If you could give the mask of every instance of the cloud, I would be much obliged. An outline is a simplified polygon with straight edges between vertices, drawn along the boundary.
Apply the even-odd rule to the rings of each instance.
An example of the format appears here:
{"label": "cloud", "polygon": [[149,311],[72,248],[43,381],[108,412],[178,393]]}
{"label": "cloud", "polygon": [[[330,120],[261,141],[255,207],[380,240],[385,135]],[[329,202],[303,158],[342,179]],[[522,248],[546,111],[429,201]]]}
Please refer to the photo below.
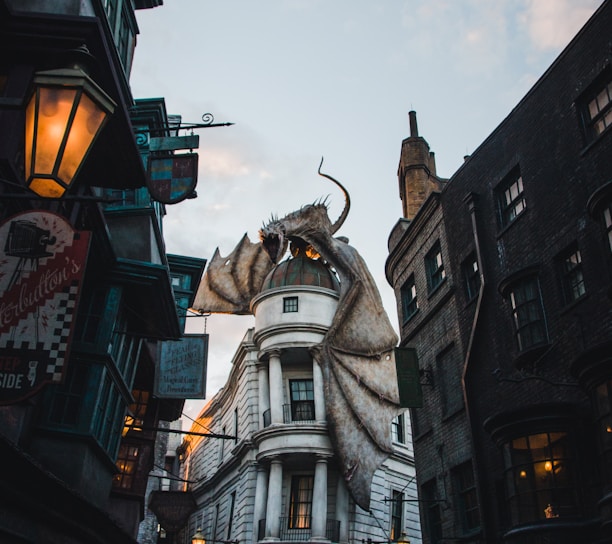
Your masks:
{"label": "cloud", "polygon": [[528,28],[530,38],[534,46],[540,50],[557,49],[565,46],[592,14],[595,8],[601,4],[601,0],[528,0],[525,11],[521,19]]}

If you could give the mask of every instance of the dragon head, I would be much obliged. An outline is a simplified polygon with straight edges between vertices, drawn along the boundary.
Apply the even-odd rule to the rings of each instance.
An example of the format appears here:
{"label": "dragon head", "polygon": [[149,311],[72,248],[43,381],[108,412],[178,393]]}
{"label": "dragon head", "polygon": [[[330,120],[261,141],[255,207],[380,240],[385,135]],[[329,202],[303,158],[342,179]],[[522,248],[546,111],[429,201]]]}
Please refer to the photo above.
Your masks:
{"label": "dragon head", "polygon": [[299,210],[291,213],[281,219],[273,217],[259,232],[261,243],[273,262],[277,263],[283,256],[290,241],[294,247],[309,247],[309,252],[316,253],[316,246],[312,242],[323,233],[332,236],[339,230],[348,215],[350,207],[350,197],[345,188],[336,180],[330,176],[321,172],[323,157],[317,173],[335,183],[343,191],[345,198],[345,206],[341,215],[333,225],[329,218],[327,205],[325,201],[320,201],[303,207]]}

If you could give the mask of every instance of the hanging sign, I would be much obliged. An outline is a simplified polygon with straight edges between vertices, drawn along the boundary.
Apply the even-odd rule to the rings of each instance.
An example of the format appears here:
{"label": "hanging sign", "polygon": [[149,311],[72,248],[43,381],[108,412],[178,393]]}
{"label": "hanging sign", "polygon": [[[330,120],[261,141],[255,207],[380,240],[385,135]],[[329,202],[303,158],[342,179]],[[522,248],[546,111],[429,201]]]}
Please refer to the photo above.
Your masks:
{"label": "hanging sign", "polygon": [[154,394],[159,398],[197,399],[203,399],[206,395],[206,380],[208,345],[208,334],[194,335],[189,334],[176,341],[164,341],[158,342],[158,350],[154,389]]}
{"label": "hanging sign", "polygon": [[75,314],[89,246],[90,232],[75,231],[62,216],[44,211],[30,211],[10,218],[0,225],[0,404],[8,404],[20,401],[36,392],[46,383],[59,383],[63,381],[70,346]]}
{"label": "hanging sign", "polygon": [[198,154],[194,153],[175,155],[164,157],[149,157],[148,187],[152,197],[159,202],[166,204],[173,204],[193,196],[197,182]]}

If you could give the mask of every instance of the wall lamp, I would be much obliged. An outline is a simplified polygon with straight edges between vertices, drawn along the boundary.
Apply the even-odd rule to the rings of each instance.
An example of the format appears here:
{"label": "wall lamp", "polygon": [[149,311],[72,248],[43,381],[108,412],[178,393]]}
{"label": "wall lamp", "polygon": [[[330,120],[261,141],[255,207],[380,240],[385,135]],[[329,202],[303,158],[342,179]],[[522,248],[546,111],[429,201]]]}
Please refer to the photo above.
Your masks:
{"label": "wall lamp", "polygon": [[[191,538],[191,544],[206,544],[207,541],[201,531],[199,526],[196,531]],[[218,543],[225,544],[237,544],[240,542],[237,540],[216,540],[209,539],[208,542]]]}
{"label": "wall lamp", "polygon": [[[36,72],[33,81],[33,89],[26,108],[25,153],[25,169],[26,185],[38,195],[47,198],[60,198],[71,185],[109,114],[113,113],[116,104],[88,75],[85,64],[75,61],[70,67],[53,70]],[[93,58],[83,45],[76,52],[80,58]]]}

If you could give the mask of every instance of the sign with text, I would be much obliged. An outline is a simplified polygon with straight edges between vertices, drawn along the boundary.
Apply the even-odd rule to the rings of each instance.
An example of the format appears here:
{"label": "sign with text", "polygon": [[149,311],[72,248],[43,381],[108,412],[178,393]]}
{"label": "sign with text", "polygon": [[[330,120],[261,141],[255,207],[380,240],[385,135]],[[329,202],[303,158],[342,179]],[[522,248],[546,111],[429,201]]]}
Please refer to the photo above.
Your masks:
{"label": "sign with text", "polygon": [[194,195],[194,191],[197,183],[198,156],[195,152],[190,154],[175,155],[164,157],[149,157],[148,187],[152,197],[156,200],[165,204],[174,204]]}
{"label": "sign with text", "polygon": [[423,402],[418,359],[415,348],[395,348],[395,357],[400,403],[401,407],[417,408],[422,407]]}
{"label": "sign with text", "polygon": [[75,231],[64,218],[54,213],[43,211],[29,211],[10,218],[0,225],[0,404],[8,404],[20,401],[35,393],[46,383],[59,383],[63,381],[71,340],[76,309],[89,246],[90,233]]}
{"label": "sign with text", "polygon": [[158,349],[155,379],[155,396],[162,398],[197,399],[203,399],[206,395],[206,380],[208,345],[208,334],[201,335],[186,335],[178,341],[164,341],[158,342]]}

